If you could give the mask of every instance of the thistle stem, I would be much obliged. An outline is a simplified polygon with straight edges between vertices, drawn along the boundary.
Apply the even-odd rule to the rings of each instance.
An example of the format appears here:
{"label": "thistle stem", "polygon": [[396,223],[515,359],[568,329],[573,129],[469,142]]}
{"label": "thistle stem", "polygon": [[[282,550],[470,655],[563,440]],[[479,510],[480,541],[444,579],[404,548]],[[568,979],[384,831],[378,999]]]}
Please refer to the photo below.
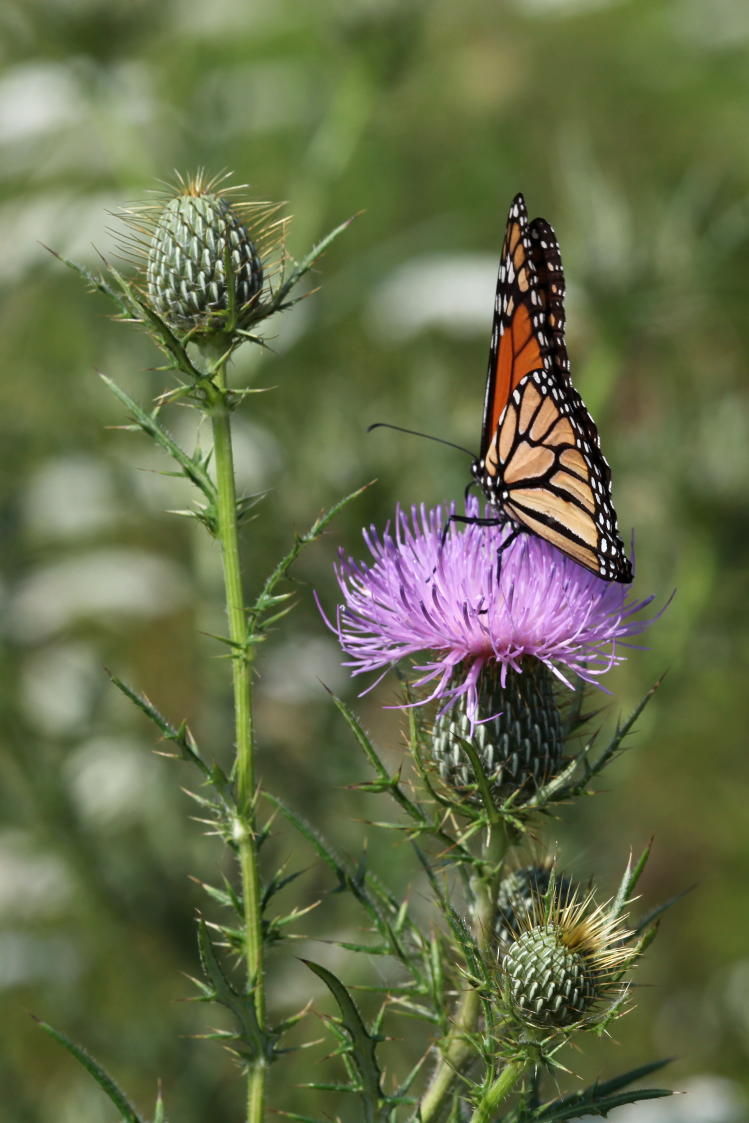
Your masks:
{"label": "thistle stem", "polygon": [[486,1091],[471,1117],[471,1123],[491,1123],[496,1117],[496,1110],[515,1085],[519,1078],[527,1068],[531,1061],[522,1060],[509,1063],[502,1071],[500,1075]]}
{"label": "thistle stem", "polygon": [[[209,410],[212,424],[217,490],[217,532],[221,547],[231,654],[235,719],[235,763],[233,771],[237,816],[234,833],[241,875],[244,913],[244,940],[248,995],[251,995],[260,1031],[265,1036],[265,1007],[260,885],[255,825],[255,781],[252,700],[252,650],[247,644],[247,624],[242,585],[238,537],[237,503],[225,362],[215,369]],[[248,1065],[247,1123],[263,1123],[265,1086],[267,1058],[258,1054]]]}
{"label": "thistle stem", "polygon": [[[421,1123],[435,1123],[443,1111],[447,1098],[464,1065],[476,1052],[469,1038],[478,1025],[481,1009],[481,1001],[478,989],[472,988],[464,992],[458,1003],[451,1029],[441,1050],[441,1056],[431,1082],[421,1101]],[[482,958],[489,954],[494,930],[498,886],[501,875],[501,862],[510,842],[500,822],[494,824],[484,846],[481,859],[471,884],[474,897],[473,935]]]}

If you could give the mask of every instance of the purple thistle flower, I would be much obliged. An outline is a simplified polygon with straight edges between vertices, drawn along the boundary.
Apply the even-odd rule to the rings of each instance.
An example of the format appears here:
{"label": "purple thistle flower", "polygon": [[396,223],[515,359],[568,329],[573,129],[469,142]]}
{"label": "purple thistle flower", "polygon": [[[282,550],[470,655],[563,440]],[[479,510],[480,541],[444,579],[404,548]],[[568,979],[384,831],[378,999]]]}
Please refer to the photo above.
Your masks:
{"label": "purple thistle flower", "polygon": [[[393,526],[389,523],[381,535],[373,526],[362,533],[373,560],[367,564],[342,555],[335,571],[343,598],[333,628],[354,674],[388,669],[401,659],[425,653],[415,669],[421,673],[416,686],[431,684],[431,693],[422,701],[441,700],[443,712],[462,696],[471,722],[478,720],[479,682],[484,669],[496,665],[503,688],[509,671],[522,673],[524,660],[533,656],[569,687],[568,672],[591,683],[625,658],[619,649],[623,640],[643,632],[651,620],[634,617],[653,599],[627,600],[628,587],[603,580],[542,539],[530,533],[521,534],[501,555],[501,567],[496,553],[509,531],[508,526],[451,525],[443,547],[441,541],[446,519],[455,507],[428,509],[423,505],[407,514],[398,507]],[[479,514],[479,504],[472,498],[465,507],[469,517]]]}

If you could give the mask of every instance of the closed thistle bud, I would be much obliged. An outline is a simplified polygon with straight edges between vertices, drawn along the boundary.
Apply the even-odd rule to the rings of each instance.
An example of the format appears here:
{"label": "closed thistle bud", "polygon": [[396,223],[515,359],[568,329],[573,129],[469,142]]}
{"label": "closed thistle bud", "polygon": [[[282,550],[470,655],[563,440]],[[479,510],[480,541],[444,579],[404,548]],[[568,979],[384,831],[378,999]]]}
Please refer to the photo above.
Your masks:
{"label": "closed thistle bud", "polygon": [[613,919],[607,906],[593,907],[591,897],[564,904],[539,905],[525,923],[525,928],[511,940],[502,960],[506,997],[518,1021],[540,1028],[562,1028],[589,1021],[597,1004],[624,991],[618,977],[632,957],[632,949],[625,944],[628,934],[620,921]]}
{"label": "closed thistle bud", "polygon": [[243,202],[234,197],[239,188],[220,188],[222,177],[209,180],[200,172],[192,178],[179,181],[174,190],[154,204],[133,207],[122,214],[132,230],[124,246],[143,268],[146,303],[177,335],[189,334],[196,343],[215,343],[223,349],[233,341],[236,334],[263,317],[261,297],[269,268],[262,263],[283,238],[285,221],[271,221],[280,207],[275,204]]}
{"label": "closed thistle bud", "polygon": [[[240,326],[262,288],[263,272],[256,248],[247,230],[224,198],[193,183],[166,204],[154,228],[147,261],[146,274],[148,296],[154,309],[169,326],[180,332],[196,329],[202,333],[211,334],[225,330],[232,305],[236,310],[236,325]],[[231,305],[230,285],[235,289]]]}
{"label": "closed thistle bud", "polygon": [[534,915],[542,901],[548,898],[550,903],[559,906],[566,906],[575,899],[576,889],[570,878],[555,871],[552,862],[544,864],[524,867],[514,871],[501,881],[497,894],[497,911],[495,925],[495,935],[501,946],[507,946],[523,929],[528,917]]}
{"label": "closed thistle bud", "polygon": [[498,674],[486,668],[478,682],[478,704],[475,712],[469,714],[465,698],[461,698],[452,709],[437,719],[433,730],[432,751],[443,781],[460,792],[477,783],[472,767],[461,741],[468,741],[474,746],[495,799],[500,803],[516,792],[529,796],[559,770],[563,759],[564,725],[556,699],[553,676],[543,663],[534,660],[526,662],[522,673],[509,671],[504,686],[500,685]]}

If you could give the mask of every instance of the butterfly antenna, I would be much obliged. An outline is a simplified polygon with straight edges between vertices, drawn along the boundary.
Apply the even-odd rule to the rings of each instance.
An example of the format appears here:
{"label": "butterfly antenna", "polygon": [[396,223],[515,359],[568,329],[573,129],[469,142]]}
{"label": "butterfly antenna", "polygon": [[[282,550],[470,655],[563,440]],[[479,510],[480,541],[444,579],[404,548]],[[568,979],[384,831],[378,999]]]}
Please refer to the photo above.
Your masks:
{"label": "butterfly antenna", "polygon": [[370,425],[367,429],[368,433],[377,428],[382,427],[408,434],[424,438],[456,449],[465,453],[475,459],[475,453],[464,447],[447,440],[428,434],[388,423],[378,422]]}

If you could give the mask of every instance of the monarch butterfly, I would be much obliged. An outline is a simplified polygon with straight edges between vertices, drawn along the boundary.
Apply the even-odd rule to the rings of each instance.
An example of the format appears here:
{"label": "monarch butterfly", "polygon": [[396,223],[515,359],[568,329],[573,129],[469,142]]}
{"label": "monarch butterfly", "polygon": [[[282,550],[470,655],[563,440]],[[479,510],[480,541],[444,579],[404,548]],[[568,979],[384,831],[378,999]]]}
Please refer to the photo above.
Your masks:
{"label": "monarch butterfly", "polygon": [[498,275],[488,369],[480,453],[470,469],[488,499],[513,526],[512,536],[528,529],[559,548],[573,560],[607,580],[630,583],[633,569],[620,538],[611,497],[611,470],[600,448],[598,431],[579,394],[572,385],[564,335],[564,276],[557,239],[551,226],[539,217],[529,223],[523,195],[517,194],[510,207]]}

